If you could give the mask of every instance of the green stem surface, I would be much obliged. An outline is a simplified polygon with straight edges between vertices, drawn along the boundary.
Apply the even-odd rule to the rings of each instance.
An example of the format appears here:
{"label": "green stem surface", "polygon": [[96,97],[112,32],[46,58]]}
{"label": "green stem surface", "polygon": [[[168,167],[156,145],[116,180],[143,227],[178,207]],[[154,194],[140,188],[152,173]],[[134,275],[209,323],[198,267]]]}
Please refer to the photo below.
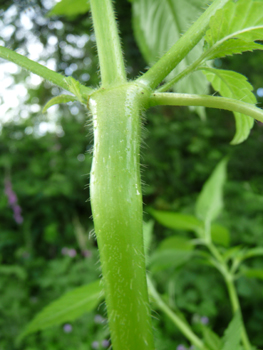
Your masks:
{"label": "green stem surface", "polygon": [[242,331],[241,336],[243,345],[245,350],[251,350],[251,347],[249,339],[245,327],[240,304],[236,289],[233,281],[233,277],[230,272],[228,267],[225,262],[222,256],[216,247],[210,242],[207,246],[210,251],[215,258],[219,263],[221,267],[220,271],[225,281],[227,288],[232,308],[233,314],[237,312],[239,312],[241,317],[242,325]]}
{"label": "green stem surface", "polygon": [[182,60],[197,44],[201,40],[208,28],[210,19],[215,13],[219,9],[223,7],[229,0],[214,0],[213,2],[207,9],[199,18],[187,31],[172,47],[157,63],[138,79],[139,82],[145,84],[153,89],[157,87],[162,81]]}
{"label": "green stem surface", "polygon": [[176,93],[155,93],[151,95],[149,104],[151,106],[162,105],[185,106],[202,106],[210,108],[214,108],[228,110],[234,112],[238,112],[249,116],[263,123],[263,110],[255,106],[255,105],[229,98],[205,95],[186,94]]}
{"label": "green stem surface", "polygon": [[146,281],[145,263],[142,228],[142,198],[139,161],[141,124],[140,112],[145,106],[143,101],[149,93],[138,85],[125,83],[127,84],[109,89],[101,89],[90,96],[89,104],[93,117],[94,141],[94,151],[90,183],[91,203],[94,222],[98,243],[105,289],[107,310],[113,350],[153,350],[154,347]]}
{"label": "green stem surface", "polygon": [[149,293],[160,310],[164,312],[172,321],[187,339],[200,350],[208,350],[206,346],[204,344],[201,339],[198,338],[193,332],[190,326],[168,307],[162,299],[156,290],[152,282],[149,277],[147,279],[149,291]]}
{"label": "green stem surface", "polygon": [[[4,47],[0,46],[0,57],[7,60],[12,62],[29,71],[37,75],[70,92],[71,91],[67,82],[66,81],[64,76],[58,73],[53,71],[46,67],[24,56],[19,54],[16,52]],[[83,92],[90,93],[93,89],[80,85]]]}
{"label": "green stem surface", "polygon": [[126,76],[120,41],[118,33],[117,24],[115,20],[113,8],[111,0],[90,0],[93,21],[95,33],[100,66],[101,79],[103,88],[118,83],[122,83],[126,81]]}

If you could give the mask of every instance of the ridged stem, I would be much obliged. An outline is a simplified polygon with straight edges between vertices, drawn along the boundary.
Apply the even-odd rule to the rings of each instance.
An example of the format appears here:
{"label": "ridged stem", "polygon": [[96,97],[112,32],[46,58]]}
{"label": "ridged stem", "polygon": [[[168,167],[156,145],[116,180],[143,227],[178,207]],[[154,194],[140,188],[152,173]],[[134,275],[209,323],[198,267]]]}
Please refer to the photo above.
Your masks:
{"label": "ridged stem", "polygon": [[140,148],[140,132],[141,128],[140,111],[144,107],[142,101],[148,93],[133,83],[109,89],[102,89],[92,94],[89,103],[93,118],[94,140],[94,151],[90,182],[91,201],[93,217],[100,255],[105,290],[107,311],[111,336],[112,345],[114,350],[153,350],[154,347],[146,281],[146,276],[142,229],[142,201],[139,158]]}
{"label": "ridged stem", "polygon": [[98,52],[102,86],[106,87],[110,85],[115,85],[118,83],[122,83],[126,81],[126,75],[120,41],[112,4],[112,0],[90,0],[93,21],[96,39],[96,43]]}

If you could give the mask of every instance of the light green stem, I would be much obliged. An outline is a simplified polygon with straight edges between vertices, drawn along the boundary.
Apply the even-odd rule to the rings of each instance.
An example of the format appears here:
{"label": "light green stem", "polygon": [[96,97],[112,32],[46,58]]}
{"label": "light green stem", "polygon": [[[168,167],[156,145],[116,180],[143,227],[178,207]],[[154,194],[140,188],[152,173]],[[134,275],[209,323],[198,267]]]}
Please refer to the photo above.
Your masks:
{"label": "light green stem", "polygon": [[151,95],[150,102],[150,106],[162,105],[185,106],[202,106],[210,108],[214,108],[228,110],[234,112],[238,112],[249,116],[263,123],[263,110],[255,106],[255,105],[229,98],[205,95],[186,94],[174,93],[155,93]]}
{"label": "light green stem", "polygon": [[148,276],[147,281],[148,283],[149,293],[160,310],[164,312],[172,321],[176,326],[189,341],[199,349],[202,350],[208,350],[207,348],[202,341],[202,340],[197,337],[193,332],[190,326],[171,310],[164,302],[156,290],[150,278]]}
{"label": "light green stem", "polygon": [[228,291],[232,308],[233,314],[237,312],[239,312],[241,316],[242,324],[242,331],[241,336],[244,347],[247,350],[251,350],[251,347],[244,323],[242,315],[240,303],[238,297],[235,286],[233,281],[233,277],[230,272],[228,267],[225,262],[222,256],[218,250],[213,244],[214,243],[209,243],[207,246],[210,251],[216,259],[220,264],[221,268],[219,271],[220,271],[225,281]]}
{"label": "light green stem", "polygon": [[90,0],[93,21],[96,38],[96,41],[99,59],[102,84],[103,88],[111,85],[115,85],[126,81],[126,75],[118,31],[111,0]]}
{"label": "light green stem", "polygon": [[154,350],[150,312],[148,299],[142,229],[142,200],[139,159],[140,147],[140,132],[141,128],[140,111],[145,107],[145,97],[149,95],[148,91],[134,83],[127,84],[109,89],[101,89],[90,96],[89,104],[93,117],[94,139],[94,150],[90,182],[91,203],[96,235],[98,241],[106,298],[106,303],[113,350]]}
{"label": "light green stem", "polygon": [[[46,67],[36,62],[35,62],[24,56],[19,54],[16,52],[4,47],[0,46],[0,57],[7,60],[12,62],[29,71],[37,75],[70,92],[71,91],[67,82],[66,81],[64,76],[58,73],[53,71]],[[92,90],[92,89],[80,84],[81,90],[84,94],[88,95]]]}
{"label": "light green stem", "polygon": [[229,0],[214,0],[213,2],[207,9],[199,18],[187,31],[172,47],[157,63],[138,79],[138,81],[154,89],[158,86],[161,82],[182,60],[197,44],[201,40],[208,28],[210,19],[215,13],[219,9],[223,7]]}

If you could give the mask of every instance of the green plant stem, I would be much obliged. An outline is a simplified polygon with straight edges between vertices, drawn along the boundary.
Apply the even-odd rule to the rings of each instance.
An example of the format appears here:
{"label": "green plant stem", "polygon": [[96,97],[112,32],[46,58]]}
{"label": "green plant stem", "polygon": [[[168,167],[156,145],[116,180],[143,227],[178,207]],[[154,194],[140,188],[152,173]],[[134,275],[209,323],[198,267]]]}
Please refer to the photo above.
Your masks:
{"label": "green plant stem", "polygon": [[151,280],[148,275],[147,280],[149,292],[149,293],[160,310],[164,312],[172,321],[176,326],[189,341],[199,349],[202,350],[208,350],[200,338],[197,337],[193,332],[190,326],[184,321],[174,312],[170,309],[162,299],[155,288]]}
{"label": "green plant stem", "polygon": [[184,70],[168,82],[156,90],[156,92],[163,92],[167,91],[175,84],[180,80],[182,79],[191,73],[195,72],[199,67],[202,62],[202,60],[200,59],[198,59],[190,65]]}
{"label": "green plant stem", "polygon": [[111,0],[90,0],[93,21],[95,33],[100,66],[101,79],[103,88],[118,83],[122,83],[126,81],[126,76],[123,57],[122,54],[120,40],[118,33],[117,25],[115,20],[113,8]]}
{"label": "green plant stem", "polygon": [[241,317],[242,325],[242,331],[241,336],[244,347],[247,350],[251,350],[251,347],[249,339],[247,334],[242,315],[241,308],[236,290],[233,280],[233,277],[231,273],[222,256],[214,244],[210,242],[207,246],[210,251],[215,258],[219,263],[221,267],[219,270],[221,273],[225,281],[228,291],[232,308],[233,314],[237,312],[239,312]]}
{"label": "green plant stem", "polygon": [[213,2],[207,9],[199,18],[187,31],[172,47],[157,63],[138,79],[138,81],[152,88],[153,89],[157,87],[161,82],[182,60],[197,44],[201,40],[208,28],[210,19],[215,13],[219,9],[223,7],[229,0],[214,0]]}
{"label": "green plant stem", "polygon": [[188,94],[172,93],[155,93],[151,95],[149,102],[150,106],[162,105],[185,106],[202,106],[211,108],[215,108],[227,110],[234,112],[238,112],[249,116],[263,123],[263,110],[251,104],[233,99],[215,96],[203,95]]}
{"label": "green plant stem", "polygon": [[[16,52],[4,47],[0,46],[0,57],[7,60],[12,62],[29,71],[37,75],[70,92],[71,92],[67,83],[64,76],[58,73],[53,71],[46,67],[36,62],[35,62],[24,56],[19,54]],[[93,90],[81,84],[81,90],[88,94]]]}
{"label": "green plant stem", "polygon": [[140,111],[145,108],[149,93],[145,88],[133,83],[127,83],[123,85],[108,89],[101,89],[90,96],[89,104],[93,117],[94,141],[94,150],[90,182],[91,201],[94,224],[99,248],[103,279],[105,288],[107,310],[113,350],[153,350],[154,348],[146,279],[142,226],[142,200],[139,162],[141,122]]}

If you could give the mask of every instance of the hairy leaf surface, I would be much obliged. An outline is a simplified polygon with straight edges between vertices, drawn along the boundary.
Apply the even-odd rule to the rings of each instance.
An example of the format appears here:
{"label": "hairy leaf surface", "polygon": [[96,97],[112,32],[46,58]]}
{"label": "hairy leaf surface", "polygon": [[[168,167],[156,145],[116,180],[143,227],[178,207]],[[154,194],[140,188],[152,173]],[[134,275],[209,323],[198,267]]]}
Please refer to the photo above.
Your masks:
{"label": "hairy leaf surface", "polygon": [[[222,70],[211,68],[206,68],[204,72],[207,78],[211,83],[215,91],[217,91],[224,97],[233,98],[245,102],[256,104],[256,98],[252,92],[253,88],[251,84],[248,82],[246,77],[236,72],[232,71]],[[235,119],[236,123],[236,132],[231,144],[238,144],[246,140],[249,135],[254,123],[254,119],[246,115],[240,113],[234,112]]]}
{"label": "hairy leaf surface", "polygon": [[[151,67],[163,54],[169,50],[172,46],[197,18],[204,10],[209,2],[208,0],[187,0],[183,1],[173,0],[133,0],[133,25],[136,39],[139,47],[146,61]],[[196,72],[188,76],[177,83],[174,88],[176,92],[199,93],[205,94],[208,88],[207,81],[201,72]],[[168,77],[168,81],[183,70],[200,56],[202,52],[202,45],[200,42],[175,69]]]}
{"label": "hairy leaf surface", "polygon": [[243,52],[258,49],[262,50],[263,46],[254,42],[255,41],[263,39],[263,1],[244,0],[240,0],[236,2],[231,1],[225,5],[222,9],[218,10],[214,16],[210,19],[210,28],[207,32],[205,38],[205,43],[204,47],[207,52],[206,59],[212,59]]}

